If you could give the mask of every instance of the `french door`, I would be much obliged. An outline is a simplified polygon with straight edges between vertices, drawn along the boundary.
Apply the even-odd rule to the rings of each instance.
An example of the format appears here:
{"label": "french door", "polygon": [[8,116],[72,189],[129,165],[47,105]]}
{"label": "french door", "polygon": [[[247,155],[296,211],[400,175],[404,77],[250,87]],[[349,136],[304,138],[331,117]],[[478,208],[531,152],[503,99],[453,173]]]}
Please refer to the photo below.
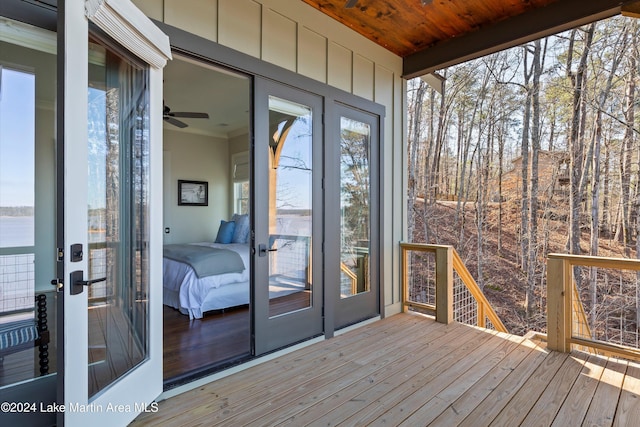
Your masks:
{"label": "french door", "polygon": [[[63,198],[58,215],[63,221],[63,239],[58,250],[60,262],[64,264],[64,275],[59,277],[64,295],[64,376],[63,391],[58,398],[65,404],[58,421],[66,425],[126,425],[140,412],[154,409],[153,401],[162,391],[161,249],[162,206],[162,95],[162,59],[153,66],[121,44],[122,40],[135,36],[133,26],[125,22],[117,23],[120,31],[109,34],[108,27],[96,16],[112,14],[105,2],[92,18],[98,26],[89,25],[88,17],[97,3],[77,1],[58,2],[63,9],[63,54],[59,55],[63,92],[59,94],[64,101],[62,135],[64,168],[59,164],[58,180],[63,183]],[[120,12],[152,35],[160,32],[129,0],[109,2],[121,8]],[[156,45],[146,50],[158,50]]]}
{"label": "french door", "polygon": [[322,173],[322,98],[318,96],[261,78],[255,78],[255,135],[253,151],[254,166],[252,211],[255,230],[252,237],[254,286],[254,342],[256,355],[322,334],[323,328],[322,308],[323,298],[322,210],[323,204]]}
{"label": "french door", "polygon": [[338,266],[339,271],[331,271],[339,287],[334,299],[335,327],[340,328],[379,315],[381,310],[379,286],[380,256],[379,251],[380,229],[379,224],[380,198],[379,183],[380,171],[379,150],[379,116],[337,103],[332,108],[330,131],[334,142],[327,150],[328,167],[331,171],[328,186],[331,190],[329,204],[339,209],[332,209],[327,213],[332,235],[338,239],[332,238],[327,245],[327,264],[333,266]]}

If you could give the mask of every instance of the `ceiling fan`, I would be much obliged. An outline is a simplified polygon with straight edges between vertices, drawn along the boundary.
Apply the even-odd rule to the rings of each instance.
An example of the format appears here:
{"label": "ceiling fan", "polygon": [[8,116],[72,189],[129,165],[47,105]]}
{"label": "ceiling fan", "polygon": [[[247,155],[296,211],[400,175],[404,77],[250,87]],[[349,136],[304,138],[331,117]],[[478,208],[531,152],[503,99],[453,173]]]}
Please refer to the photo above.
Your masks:
{"label": "ceiling fan", "polygon": [[208,113],[194,112],[172,112],[170,108],[166,105],[163,105],[163,119],[169,123],[180,128],[185,128],[189,125],[177,119],[178,118],[199,118],[208,119],[209,117]]}

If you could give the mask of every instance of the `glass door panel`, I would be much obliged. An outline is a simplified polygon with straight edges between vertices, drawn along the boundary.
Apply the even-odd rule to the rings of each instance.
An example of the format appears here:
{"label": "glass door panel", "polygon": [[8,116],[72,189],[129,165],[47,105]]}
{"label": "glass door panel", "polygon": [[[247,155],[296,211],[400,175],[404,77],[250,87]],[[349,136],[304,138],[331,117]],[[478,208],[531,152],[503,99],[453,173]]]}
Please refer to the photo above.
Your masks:
{"label": "glass door panel", "polygon": [[322,268],[314,268],[322,265],[322,127],[321,123],[322,101],[320,97],[256,77],[256,101],[254,167],[252,180],[253,248],[254,342],[255,354],[261,354],[321,334],[323,330],[322,307]]}
{"label": "glass door panel", "polygon": [[[56,74],[55,33],[0,17],[0,64],[0,401],[29,403],[48,405],[55,402],[58,366],[56,340],[58,334],[56,318],[58,297],[50,281],[56,276],[55,241],[55,135],[56,125],[55,102]],[[3,425],[53,425],[56,421],[56,414],[17,412],[0,414]],[[36,45],[30,41],[37,38],[43,43]]]}
{"label": "glass door panel", "polygon": [[[379,130],[378,117],[343,105],[335,105],[332,130],[340,147],[331,147],[327,154],[331,159],[327,168],[337,173],[337,179],[332,177],[330,188],[339,190],[338,194],[331,194],[329,204],[339,206],[339,212],[328,212],[329,220],[327,233],[332,236],[335,231],[339,236],[339,242],[330,239],[329,243],[331,258],[327,265],[340,270],[331,277],[339,277],[338,284],[339,290],[335,294],[335,327],[340,328],[380,314],[379,276],[379,211],[380,207],[379,188],[380,163],[378,152]],[[334,250],[339,253],[339,257],[333,254]]]}
{"label": "glass door panel", "polygon": [[276,97],[269,96],[269,124],[271,137],[269,141],[269,243],[267,250],[269,257],[269,316],[273,317],[289,312],[309,308],[312,303],[312,259],[311,254],[313,182],[313,155],[312,151],[313,131],[312,127],[313,119],[310,107]]}
{"label": "glass door panel", "polygon": [[111,384],[147,357],[147,322],[149,213],[147,199],[149,179],[149,105],[148,76],[146,70],[95,39],[90,45],[92,63],[89,68],[88,113],[88,204],[89,280],[94,282],[88,289],[89,349],[89,396],[93,396]]}
{"label": "glass door panel", "polygon": [[344,298],[370,291],[370,273],[369,269],[370,239],[370,171],[369,167],[370,159],[370,144],[371,130],[369,124],[354,120],[347,117],[340,117],[340,234],[341,238],[340,263],[341,276],[340,285],[340,297]]}

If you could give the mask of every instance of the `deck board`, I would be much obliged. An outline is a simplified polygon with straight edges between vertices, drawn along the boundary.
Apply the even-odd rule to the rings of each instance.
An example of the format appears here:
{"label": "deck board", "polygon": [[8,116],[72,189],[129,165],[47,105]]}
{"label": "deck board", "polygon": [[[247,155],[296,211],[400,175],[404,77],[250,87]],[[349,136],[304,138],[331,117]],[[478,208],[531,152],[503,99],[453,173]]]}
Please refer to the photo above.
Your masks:
{"label": "deck board", "polygon": [[159,403],[159,412],[140,415],[131,425],[229,426],[248,425],[272,426],[395,425],[497,425],[580,425],[583,421],[591,425],[626,425],[640,416],[640,365],[579,352],[564,354],[548,351],[543,342],[458,324],[442,325],[425,316],[410,314],[399,314],[265,362]]}
{"label": "deck board", "polygon": [[623,383],[618,405],[616,409],[616,414],[613,425],[616,426],[627,426],[637,422],[640,418],[640,386],[640,367],[637,363],[629,362],[625,377]]}

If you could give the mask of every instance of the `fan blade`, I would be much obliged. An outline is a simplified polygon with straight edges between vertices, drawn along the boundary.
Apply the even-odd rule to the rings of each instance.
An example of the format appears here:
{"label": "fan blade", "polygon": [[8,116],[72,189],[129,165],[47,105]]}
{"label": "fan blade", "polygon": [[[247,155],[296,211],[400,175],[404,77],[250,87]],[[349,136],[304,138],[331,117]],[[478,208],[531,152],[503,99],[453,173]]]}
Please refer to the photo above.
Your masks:
{"label": "fan blade", "polygon": [[171,112],[170,111],[169,116],[175,117],[186,118],[201,118],[208,119],[209,117],[210,116],[206,113],[192,112]]}
{"label": "fan blade", "polygon": [[165,115],[164,120],[171,124],[180,128],[185,128],[189,126],[185,123],[179,120],[175,119],[171,117],[166,116]]}

